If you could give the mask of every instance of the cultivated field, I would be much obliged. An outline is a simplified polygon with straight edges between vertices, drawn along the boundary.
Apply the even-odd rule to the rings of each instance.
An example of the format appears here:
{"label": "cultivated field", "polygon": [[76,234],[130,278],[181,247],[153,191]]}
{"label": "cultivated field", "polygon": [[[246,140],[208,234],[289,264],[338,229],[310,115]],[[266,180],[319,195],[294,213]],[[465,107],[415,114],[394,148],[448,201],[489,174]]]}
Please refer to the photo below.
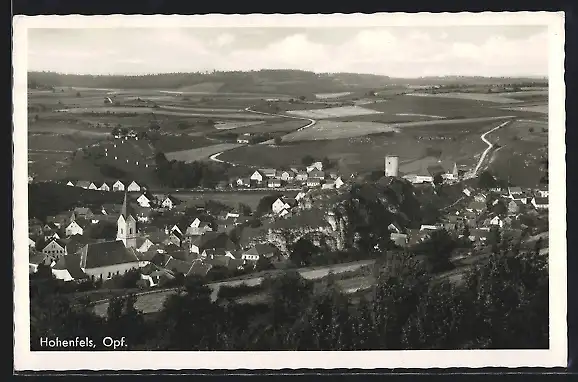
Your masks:
{"label": "cultivated field", "polygon": [[224,130],[237,129],[243,127],[253,126],[261,124],[265,123],[263,122],[265,121],[237,122],[230,121],[222,122],[220,121],[216,123],[214,127],[218,130]]}
{"label": "cultivated field", "polygon": [[352,93],[350,92],[341,92],[337,93],[325,93],[315,94],[315,97],[319,99],[333,99],[343,97],[348,95]]}
{"label": "cultivated field", "polygon": [[[205,202],[211,200],[219,202],[235,208],[241,203],[248,205],[254,210],[255,210],[259,202],[264,196],[269,195],[275,191],[242,191],[240,192],[205,192],[201,193],[189,192],[172,192],[171,195],[187,203],[192,205],[200,201]],[[292,197],[296,196],[296,192],[292,191],[287,192],[282,192],[285,196]]]}
{"label": "cultivated field", "polygon": [[116,107],[102,107],[92,108],[88,107],[82,108],[70,108],[58,110],[57,112],[75,114],[149,114],[186,117],[203,117],[210,118],[233,119],[248,119],[250,120],[272,118],[271,116],[262,115],[258,115],[250,113],[240,112],[223,113],[217,112],[210,112],[178,111],[161,107],[157,108],[147,107],[125,107],[120,106]]}
{"label": "cultivated field", "polygon": [[289,134],[283,137],[283,141],[288,142],[293,142],[305,140],[326,140],[355,137],[390,132],[397,132],[404,129],[410,129],[416,127],[424,127],[428,126],[431,129],[436,129],[432,126],[440,126],[440,130],[446,130],[450,127],[454,127],[468,131],[468,124],[490,123],[496,120],[499,120],[510,117],[491,117],[487,118],[477,118],[450,120],[419,121],[402,123],[384,124],[368,122],[348,122],[326,121],[320,121],[309,128]]}
{"label": "cultivated field", "polygon": [[451,92],[446,93],[436,93],[432,94],[428,93],[411,93],[407,95],[414,96],[429,97],[450,98],[470,100],[480,101],[484,101],[498,103],[516,103],[521,101],[514,98],[511,98],[507,95],[510,93],[487,93]]}
{"label": "cultivated field", "polygon": [[344,106],[342,107],[336,107],[319,109],[303,110],[290,110],[285,113],[292,115],[308,118],[315,119],[321,119],[334,118],[354,116],[363,115],[378,114],[381,112],[357,106]]}
{"label": "cultivated field", "polygon": [[307,140],[328,140],[346,138],[380,133],[398,131],[390,125],[368,122],[347,122],[325,121],[318,121],[316,124],[306,129],[286,135],[281,139],[285,142],[293,142]]}
{"label": "cultivated field", "polygon": [[506,108],[502,108],[503,110],[514,111],[530,112],[533,113],[548,114],[548,105],[531,105],[527,106],[513,107]]}
{"label": "cultivated field", "polygon": [[214,145],[198,148],[168,153],[166,153],[167,160],[175,160],[179,161],[190,162],[209,159],[208,158],[212,155],[220,152],[225,151],[242,146],[241,144],[225,143],[221,144]]}

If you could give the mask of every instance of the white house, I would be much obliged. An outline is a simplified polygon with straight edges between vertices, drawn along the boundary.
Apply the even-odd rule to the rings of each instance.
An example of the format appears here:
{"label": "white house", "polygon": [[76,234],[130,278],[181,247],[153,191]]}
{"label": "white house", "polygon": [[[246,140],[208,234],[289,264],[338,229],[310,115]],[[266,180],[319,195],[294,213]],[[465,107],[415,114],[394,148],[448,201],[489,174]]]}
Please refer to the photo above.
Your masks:
{"label": "white house", "polygon": [[66,245],[58,239],[53,239],[45,245],[41,252],[45,255],[49,256],[55,259],[60,257],[66,255]]}
{"label": "white house", "polygon": [[102,184],[99,188],[99,190],[108,192],[109,190],[110,192],[110,188],[106,182]]}
{"label": "white house", "polygon": [[283,210],[287,208],[290,208],[290,206],[279,198],[272,204],[271,210],[276,214],[278,214]]}
{"label": "white house", "polygon": [[431,175],[427,174],[409,174],[402,177],[407,180],[413,184],[431,183],[433,182],[433,178]]}
{"label": "white house", "polygon": [[153,244],[151,240],[147,238],[143,238],[139,237],[136,240],[136,250],[141,253],[146,252],[148,251]]}
{"label": "white house", "polygon": [[302,199],[306,196],[306,192],[301,191],[296,195],[295,200],[298,201]]}
{"label": "white house", "polygon": [[320,171],[324,170],[323,169],[323,163],[318,161],[311,164],[312,165],[307,166],[307,172],[310,172],[315,170]]}
{"label": "white house", "polygon": [[281,211],[280,211],[278,215],[281,217],[283,217],[289,214],[289,210],[285,208]]}
{"label": "white house", "polygon": [[335,187],[335,182],[331,180],[332,181],[328,181],[322,185],[322,189],[334,189]]}
{"label": "white house", "polygon": [[490,220],[490,224],[496,226],[500,226],[498,227],[502,228],[504,223],[503,224],[502,218],[501,220],[499,216],[495,216]]}
{"label": "white house", "polygon": [[29,247],[30,249],[34,249],[36,246],[36,242],[30,238],[29,239]]}
{"label": "white house", "polygon": [[92,182],[91,182],[88,187],[88,189],[93,190],[98,190],[98,187]]}
{"label": "white house", "polygon": [[66,185],[69,186],[73,186],[74,188],[74,183],[72,181],[68,181]]}
{"label": "white house", "polygon": [[145,194],[143,194],[137,198],[137,203],[142,207],[150,207],[150,201],[148,197],[147,198]]}
{"label": "white house", "polygon": [[260,172],[267,178],[274,178],[277,174],[277,170],[275,169],[269,168],[265,168],[263,169],[259,169]]}
{"label": "white house", "polygon": [[66,236],[81,235],[83,235],[83,228],[80,224],[79,226],[78,222],[75,220],[70,222],[70,223],[65,229]]}
{"label": "white house", "polygon": [[165,208],[170,210],[171,209],[177,204],[175,199],[174,199],[170,196],[168,196],[164,198],[161,203],[161,207]]}
{"label": "white house", "polygon": [[434,231],[439,229],[439,227],[435,225],[421,225],[420,230],[421,231]]}
{"label": "white house", "polygon": [[113,191],[120,192],[125,191],[125,185],[119,180],[118,180],[113,184],[112,189]]}
{"label": "white house", "polygon": [[390,232],[401,233],[401,231],[399,227],[396,224],[392,223],[388,226],[388,229]]}
{"label": "white house", "polygon": [[533,199],[532,197],[531,204],[537,209],[548,209],[548,198],[546,197],[534,197]]}
{"label": "white house", "polygon": [[341,178],[342,177],[337,177],[335,180],[334,185],[335,183],[335,188],[338,189],[344,185],[344,183]]}
{"label": "white house", "polygon": [[263,180],[264,176],[260,171],[256,171],[250,176],[250,180],[257,181],[255,182],[261,183]]}
{"label": "white house", "polygon": [[127,191],[130,192],[137,192],[141,190],[141,187],[134,181],[132,181],[127,188]]}
{"label": "white house", "polygon": [[548,198],[549,196],[549,191],[547,187],[542,187],[536,190],[536,195],[543,198]]}
{"label": "white house", "polygon": [[295,175],[293,171],[282,171],[281,174],[280,179],[284,181],[290,181],[294,179],[295,177]]}
{"label": "white house", "polygon": [[466,188],[462,191],[466,196],[470,197],[473,193],[475,190],[471,189],[473,188],[468,187]]}

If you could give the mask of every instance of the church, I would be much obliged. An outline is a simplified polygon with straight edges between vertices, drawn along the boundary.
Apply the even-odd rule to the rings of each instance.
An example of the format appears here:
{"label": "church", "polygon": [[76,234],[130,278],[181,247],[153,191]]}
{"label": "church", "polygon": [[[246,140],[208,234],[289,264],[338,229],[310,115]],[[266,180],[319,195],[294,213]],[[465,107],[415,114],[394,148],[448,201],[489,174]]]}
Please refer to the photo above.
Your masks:
{"label": "church", "polygon": [[127,194],[125,191],[124,199],[122,207],[121,212],[117,221],[117,234],[116,239],[122,241],[126,248],[136,248],[137,244],[137,221],[130,205],[127,200]]}

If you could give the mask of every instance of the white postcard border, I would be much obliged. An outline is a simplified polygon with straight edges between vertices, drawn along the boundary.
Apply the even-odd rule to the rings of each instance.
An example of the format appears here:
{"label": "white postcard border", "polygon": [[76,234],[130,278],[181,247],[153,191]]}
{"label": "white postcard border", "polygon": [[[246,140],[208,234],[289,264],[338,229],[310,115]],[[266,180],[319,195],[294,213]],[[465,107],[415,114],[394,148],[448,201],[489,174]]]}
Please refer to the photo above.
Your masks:
{"label": "white postcard border", "polygon": [[[18,371],[116,370],[245,369],[336,369],[487,367],[566,367],[567,361],[566,218],[565,112],[564,59],[564,12],[484,12],[480,13],[355,14],[311,15],[204,15],[184,16],[176,15],[46,16],[17,16],[13,17],[14,128],[13,179],[14,285],[14,368]],[[27,219],[28,214],[27,179],[27,29],[32,28],[200,27],[290,27],[411,26],[459,25],[548,25],[550,37],[549,66],[549,154],[550,194],[550,265],[550,350],[373,351],[333,352],[123,352],[30,352],[28,276]]]}

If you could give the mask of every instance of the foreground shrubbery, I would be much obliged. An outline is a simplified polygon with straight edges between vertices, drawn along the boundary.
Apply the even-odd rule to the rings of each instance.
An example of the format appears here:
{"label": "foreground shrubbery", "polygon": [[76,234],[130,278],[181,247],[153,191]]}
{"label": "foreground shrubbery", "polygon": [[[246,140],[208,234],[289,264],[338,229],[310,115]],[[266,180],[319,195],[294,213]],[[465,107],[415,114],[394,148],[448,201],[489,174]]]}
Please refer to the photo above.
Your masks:
{"label": "foreground shrubbery", "polygon": [[360,300],[342,293],[331,275],[323,281],[323,287],[313,287],[312,282],[304,279],[295,271],[288,271],[278,277],[268,279],[262,287],[225,288],[220,293],[230,297],[262,288],[269,296],[269,302],[256,305],[240,305],[229,299],[223,304],[211,300],[211,290],[201,279],[187,278],[183,292],[169,297],[158,314],[148,321],[134,306],[135,299],[130,297],[112,299],[107,318],[96,317],[87,306],[72,306],[59,295],[36,291],[31,297],[31,341],[34,349],[39,337],[48,335],[65,337],[109,335],[111,331],[121,333],[130,341],[127,350],[352,350],[379,349],[548,348],[548,278],[547,259],[536,252],[518,253],[512,249],[504,249],[465,275],[463,283],[456,285],[435,278],[415,257],[399,254],[382,261],[377,277],[378,283]]}

